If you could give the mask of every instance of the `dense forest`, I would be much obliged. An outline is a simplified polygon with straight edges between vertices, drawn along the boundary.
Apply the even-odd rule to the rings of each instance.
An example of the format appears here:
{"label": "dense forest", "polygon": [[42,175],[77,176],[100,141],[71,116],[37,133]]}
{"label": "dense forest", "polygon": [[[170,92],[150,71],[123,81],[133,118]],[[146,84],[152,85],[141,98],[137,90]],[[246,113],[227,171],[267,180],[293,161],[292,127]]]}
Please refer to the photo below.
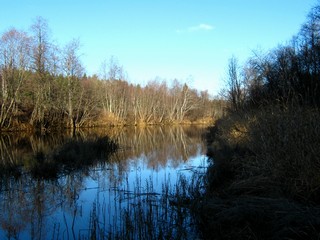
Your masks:
{"label": "dense forest", "polygon": [[206,122],[222,112],[221,101],[211,99],[207,91],[200,92],[174,79],[170,85],[165,81],[152,80],[144,86],[130,84],[126,79],[124,69],[113,56],[101,64],[101,72],[88,77],[81,62],[80,45],[79,40],[74,39],[61,48],[51,40],[49,27],[45,19],[38,17],[31,26],[29,32],[22,31],[12,28],[2,34],[0,41],[0,100],[1,104],[0,115],[0,131],[18,129],[22,130],[33,129],[51,130],[55,129],[126,124],[159,124],[195,122]]}
{"label": "dense forest", "polygon": [[223,93],[228,103],[228,114],[216,122],[208,135],[209,148],[207,153],[214,161],[207,174],[207,188],[205,196],[201,201],[200,207],[196,209],[200,216],[200,220],[205,239],[319,239],[320,227],[320,180],[319,175],[320,167],[320,8],[319,2],[309,13],[305,22],[296,36],[289,42],[265,53],[256,52],[241,66],[235,56],[229,60],[227,83],[228,87]]}

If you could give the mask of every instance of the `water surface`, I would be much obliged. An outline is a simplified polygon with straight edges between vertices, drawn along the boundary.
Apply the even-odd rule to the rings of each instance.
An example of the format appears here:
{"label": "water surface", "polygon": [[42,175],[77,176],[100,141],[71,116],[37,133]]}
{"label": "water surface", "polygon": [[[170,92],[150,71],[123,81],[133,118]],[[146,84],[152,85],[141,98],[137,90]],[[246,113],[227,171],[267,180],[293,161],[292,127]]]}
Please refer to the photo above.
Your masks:
{"label": "water surface", "polygon": [[[205,128],[194,127],[156,127],[112,129],[103,129],[77,132],[76,134],[18,135],[8,134],[0,136],[1,171],[2,175],[0,181],[0,239],[88,239],[92,238],[101,239],[138,239],[145,236],[158,238],[181,237],[178,228],[185,229],[186,233],[194,231],[188,213],[174,207],[172,195],[181,186],[177,184],[177,180],[182,174],[189,182],[193,173],[203,173],[206,167],[205,146],[201,136]],[[96,160],[80,168],[69,168],[54,175],[50,175],[50,169],[42,168],[37,168],[42,174],[34,174],[33,168],[35,160],[45,162],[72,139],[82,141],[105,137],[109,137],[119,144],[119,149],[111,155],[91,156]],[[81,158],[75,151],[74,156]]]}

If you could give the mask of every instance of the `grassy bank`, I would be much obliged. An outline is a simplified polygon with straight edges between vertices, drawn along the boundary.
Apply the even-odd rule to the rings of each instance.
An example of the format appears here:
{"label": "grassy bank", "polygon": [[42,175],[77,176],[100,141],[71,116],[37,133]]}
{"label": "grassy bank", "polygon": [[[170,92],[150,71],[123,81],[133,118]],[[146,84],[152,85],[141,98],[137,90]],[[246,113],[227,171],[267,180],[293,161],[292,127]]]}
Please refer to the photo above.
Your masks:
{"label": "grassy bank", "polygon": [[208,134],[208,154],[212,159],[212,164],[207,174],[207,187],[206,194],[197,210],[200,216],[200,224],[205,239],[319,239],[320,235],[320,138],[320,110],[308,107],[297,107],[293,108],[269,106],[262,109],[246,111],[231,114],[217,122],[216,126],[212,128]]}

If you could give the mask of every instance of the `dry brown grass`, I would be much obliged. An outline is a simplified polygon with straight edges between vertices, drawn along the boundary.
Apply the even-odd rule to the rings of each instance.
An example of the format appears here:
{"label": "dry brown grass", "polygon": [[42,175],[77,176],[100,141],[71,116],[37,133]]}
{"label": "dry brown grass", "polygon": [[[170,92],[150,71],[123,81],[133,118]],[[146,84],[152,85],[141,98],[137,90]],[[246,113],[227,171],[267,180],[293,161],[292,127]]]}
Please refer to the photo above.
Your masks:
{"label": "dry brown grass", "polygon": [[219,121],[215,129],[211,131],[210,153],[213,163],[207,174],[208,187],[206,197],[198,211],[200,216],[200,223],[203,227],[205,237],[212,239],[320,239],[320,113],[319,109],[303,107],[290,108],[281,106],[270,106],[262,109],[233,114]]}
{"label": "dry brown grass", "polygon": [[257,116],[258,120],[253,123],[250,128],[250,139],[248,147],[253,154],[250,162],[243,164],[251,171],[256,168],[257,174],[260,174],[282,183],[282,189],[288,196],[305,200],[320,201],[320,195],[320,112],[316,109],[308,109],[297,108],[284,110],[276,109],[270,109],[260,112]]}
{"label": "dry brown grass", "polygon": [[230,116],[222,121],[218,126],[218,130],[216,134],[216,142],[212,144],[216,168],[213,172],[218,172],[220,166],[224,172],[226,166],[231,172],[233,179],[238,180],[230,185],[233,189],[238,189],[241,187],[233,187],[241,184],[243,189],[246,182],[250,185],[255,185],[256,182],[260,182],[260,187],[266,187],[261,182],[264,181],[273,188],[280,186],[282,191],[289,197],[301,200],[314,201],[320,201],[320,111],[317,109],[303,108],[287,109],[276,107],[272,107],[255,112],[246,113]]}

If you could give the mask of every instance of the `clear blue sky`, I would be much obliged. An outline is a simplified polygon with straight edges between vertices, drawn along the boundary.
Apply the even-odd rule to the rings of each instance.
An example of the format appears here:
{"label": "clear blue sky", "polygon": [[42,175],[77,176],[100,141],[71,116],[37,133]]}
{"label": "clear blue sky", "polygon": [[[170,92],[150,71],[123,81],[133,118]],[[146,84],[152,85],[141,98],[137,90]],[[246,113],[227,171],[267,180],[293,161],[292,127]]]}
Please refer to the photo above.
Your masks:
{"label": "clear blue sky", "polygon": [[0,34],[12,27],[28,31],[36,16],[41,16],[47,20],[54,40],[61,46],[74,38],[79,38],[82,45],[82,61],[89,74],[99,73],[101,62],[105,59],[115,56],[128,74],[130,82],[143,84],[157,77],[169,80],[176,78],[200,90],[207,90],[212,94],[217,94],[222,87],[229,58],[234,55],[241,61],[245,60],[257,49],[268,50],[290,40],[292,36],[298,32],[309,11],[317,2],[316,0],[163,0],[79,0],[75,1],[67,0],[58,0],[52,1],[46,0],[0,0],[1,11],[0,18]]}

